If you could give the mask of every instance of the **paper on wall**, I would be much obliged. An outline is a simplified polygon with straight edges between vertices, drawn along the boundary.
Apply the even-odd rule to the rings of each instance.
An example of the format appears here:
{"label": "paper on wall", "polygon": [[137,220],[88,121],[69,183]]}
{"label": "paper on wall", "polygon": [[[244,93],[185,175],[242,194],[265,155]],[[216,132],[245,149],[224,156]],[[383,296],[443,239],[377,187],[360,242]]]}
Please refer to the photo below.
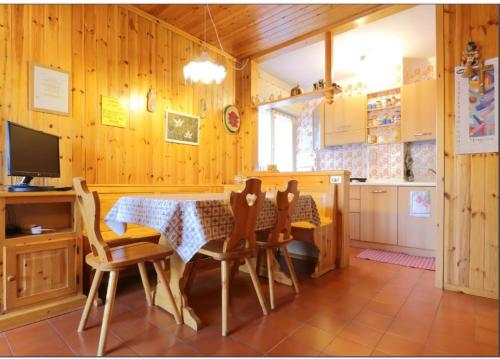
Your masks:
{"label": "paper on wall", "polygon": [[429,191],[410,191],[410,216],[417,217],[431,217],[431,200]]}

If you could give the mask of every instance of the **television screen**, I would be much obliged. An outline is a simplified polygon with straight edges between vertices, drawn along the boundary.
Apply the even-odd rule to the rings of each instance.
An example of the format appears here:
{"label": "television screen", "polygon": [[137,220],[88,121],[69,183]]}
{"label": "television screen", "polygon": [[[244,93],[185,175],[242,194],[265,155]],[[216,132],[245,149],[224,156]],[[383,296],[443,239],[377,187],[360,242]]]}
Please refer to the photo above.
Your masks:
{"label": "television screen", "polygon": [[11,122],[7,122],[7,129],[6,133],[7,137],[6,147],[7,155],[7,167],[8,175],[13,176],[46,177],[60,177],[59,147],[59,137],[57,136],[34,130]]}

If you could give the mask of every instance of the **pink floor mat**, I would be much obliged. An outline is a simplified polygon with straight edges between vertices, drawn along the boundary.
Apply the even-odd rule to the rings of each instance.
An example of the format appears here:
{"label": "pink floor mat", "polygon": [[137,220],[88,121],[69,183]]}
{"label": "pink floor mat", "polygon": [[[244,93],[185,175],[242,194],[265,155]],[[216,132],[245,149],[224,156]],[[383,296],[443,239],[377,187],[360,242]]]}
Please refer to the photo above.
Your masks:
{"label": "pink floor mat", "polygon": [[357,255],[356,257],[362,259],[367,259],[387,263],[410,267],[411,267],[429,270],[435,270],[435,258],[431,257],[415,256],[402,253],[387,251],[370,249],[366,249]]}

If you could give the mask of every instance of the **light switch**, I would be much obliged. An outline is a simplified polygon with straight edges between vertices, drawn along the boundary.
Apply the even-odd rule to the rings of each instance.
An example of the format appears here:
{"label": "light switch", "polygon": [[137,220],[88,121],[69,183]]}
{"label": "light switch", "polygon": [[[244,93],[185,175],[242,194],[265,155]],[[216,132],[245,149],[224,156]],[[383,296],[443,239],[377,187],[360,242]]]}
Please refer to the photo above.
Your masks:
{"label": "light switch", "polygon": [[342,177],[340,176],[330,176],[330,184],[338,184],[342,183]]}

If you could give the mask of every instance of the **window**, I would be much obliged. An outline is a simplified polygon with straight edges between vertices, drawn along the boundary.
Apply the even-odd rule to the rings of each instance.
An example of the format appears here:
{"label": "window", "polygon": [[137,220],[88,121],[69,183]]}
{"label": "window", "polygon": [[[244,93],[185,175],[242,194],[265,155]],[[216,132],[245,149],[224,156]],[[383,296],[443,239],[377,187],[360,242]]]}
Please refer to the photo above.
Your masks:
{"label": "window", "polygon": [[274,109],[270,110],[259,111],[258,138],[258,152],[259,168],[263,170],[270,164],[276,164],[279,171],[284,172],[295,170],[295,151],[294,130],[296,119],[295,117],[280,111]]}

